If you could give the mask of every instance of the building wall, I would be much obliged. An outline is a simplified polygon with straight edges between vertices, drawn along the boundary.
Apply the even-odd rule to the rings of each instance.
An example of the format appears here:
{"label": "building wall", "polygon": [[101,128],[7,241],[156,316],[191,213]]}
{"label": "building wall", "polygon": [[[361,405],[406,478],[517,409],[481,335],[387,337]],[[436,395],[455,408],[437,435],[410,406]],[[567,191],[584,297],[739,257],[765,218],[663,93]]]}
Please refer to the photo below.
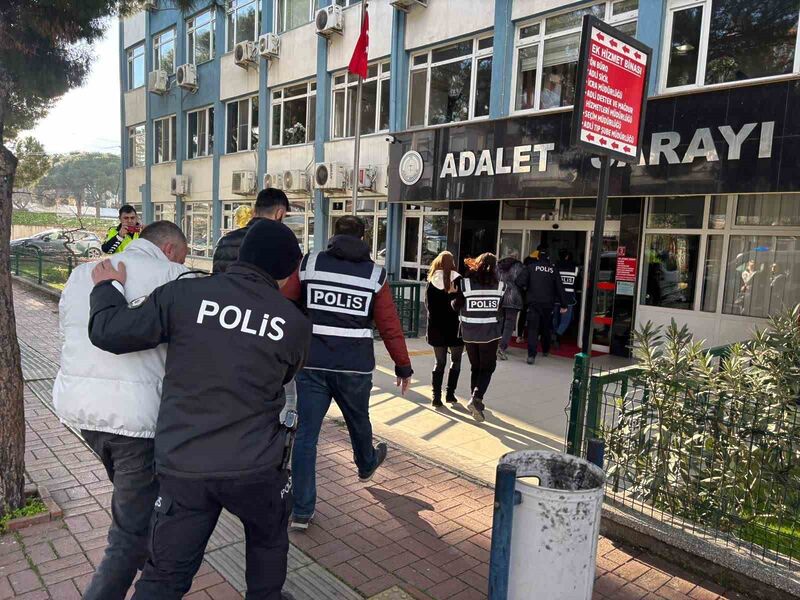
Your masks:
{"label": "building wall", "polygon": [[281,35],[281,58],[272,62],[269,66],[269,87],[276,87],[291,82],[312,77],[316,74],[317,42],[314,23],[310,24],[288,31]]}
{"label": "building wall", "polygon": [[[232,193],[232,176],[234,171],[257,171],[257,163],[258,161],[256,152],[248,151],[225,155],[220,157],[219,178],[219,190],[218,197],[223,200],[237,199],[241,200],[248,197],[239,195]],[[255,199],[254,195],[251,199]]]}
{"label": "building wall", "polygon": [[182,174],[189,177],[190,185],[190,189],[189,194],[184,201],[207,201],[209,202],[213,200],[213,157],[204,157],[183,161],[182,168]]}
{"label": "building wall", "polygon": [[[343,11],[345,22],[343,35],[333,37],[329,43],[328,70],[333,71],[347,67],[360,32],[360,22],[361,4],[356,4]],[[389,56],[391,49],[391,28],[393,7],[387,2],[379,1],[370,4],[370,42],[368,56],[370,60]]]}
{"label": "building wall", "polygon": [[[147,120],[146,107],[146,89],[141,87],[124,93],[124,112],[125,116],[124,121],[126,127],[142,123]],[[127,144],[127,140],[123,140],[123,145]]]}
{"label": "building wall", "polygon": [[250,94],[254,94],[258,92],[259,83],[258,76],[258,69],[253,67],[245,69],[235,64],[233,51],[224,55],[220,58],[219,97],[222,101]]}
{"label": "building wall", "polygon": [[407,15],[405,49],[414,49],[466,35],[478,31],[492,28],[494,24],[494,0],[486,0],[466,3],[462,0],[438,0],[430,3],[426,10],[413,10]]}
{"label": "building wall", "polygon": [[146,181],[146,167],[132,167],[125,169],[125,202],[132,204],[140,205],[142,201],[142,197],[140,187],[144,185]]}
{"label": "building wall", "polygon": [[147,13],[141,11],[123,19],[123,31],[122,42],[123,48],[127,48],[145,39],[145,26],[147,17]]}

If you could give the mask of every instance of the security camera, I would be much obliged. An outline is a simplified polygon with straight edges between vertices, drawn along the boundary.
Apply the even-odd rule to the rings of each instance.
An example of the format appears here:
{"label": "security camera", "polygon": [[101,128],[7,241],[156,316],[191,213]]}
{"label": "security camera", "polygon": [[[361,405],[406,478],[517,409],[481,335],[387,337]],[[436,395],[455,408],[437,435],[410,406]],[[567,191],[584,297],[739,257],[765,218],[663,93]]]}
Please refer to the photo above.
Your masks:
{"label": "security camera", "polygon": [[397,143],[395,142],[397,141],[394,135],[386,135],[385,137],[385,141],[391,144]]}

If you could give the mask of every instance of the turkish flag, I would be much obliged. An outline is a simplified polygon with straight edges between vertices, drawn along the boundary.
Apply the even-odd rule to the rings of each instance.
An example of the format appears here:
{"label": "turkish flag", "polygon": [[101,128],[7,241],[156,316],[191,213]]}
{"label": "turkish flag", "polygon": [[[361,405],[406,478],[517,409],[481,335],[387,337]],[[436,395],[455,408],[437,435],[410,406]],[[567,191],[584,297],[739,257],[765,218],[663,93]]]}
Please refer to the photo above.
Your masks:
{"label": "turkish flag", "polygon": [[365,8],[364,16],[361,28],[361,32],[357,41],[352,57],[348,66],[348,71],[353,74],[359,75],[363,79],[367,79],[368,67],[369,28],[369,21],[368,12]]}

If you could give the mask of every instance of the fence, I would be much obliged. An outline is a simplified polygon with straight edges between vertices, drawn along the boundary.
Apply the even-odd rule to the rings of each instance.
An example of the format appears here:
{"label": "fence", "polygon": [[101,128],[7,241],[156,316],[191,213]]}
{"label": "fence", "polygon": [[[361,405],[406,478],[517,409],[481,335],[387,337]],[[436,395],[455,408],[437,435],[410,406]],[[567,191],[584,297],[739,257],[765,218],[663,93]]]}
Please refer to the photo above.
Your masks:
{"label": "fence", "polygon": [[14,274],[57,289],[62,289],[73,269],[86,260],[69,254],[46,254],[34,249],[26,248],[12,249],[11,258],[11,269]]}
{"label": "fence", "polygon": [[393,297],[400,319],[404,334],[407,337],[414,338],[419,336],[420,324],[421,300],[421,284],[414,282],[391,281],[389,285],[392,292]]}
{"label": "fence", "polygon": [[[771,402],[769,394],[756,395],[720,393],[694,387],[691,383],[655,377],[636,366],[610,371],[589,368],[585,355],[576,356],[567,438],[568,452],[578,455],[599,454],[607,473],[607,496],[621,504],[705,538],[742,550],[762,561],[797,568],[800,564],[800,419],[797,402]],[[708,351],[717,369],[730,349],[722,347]]]}

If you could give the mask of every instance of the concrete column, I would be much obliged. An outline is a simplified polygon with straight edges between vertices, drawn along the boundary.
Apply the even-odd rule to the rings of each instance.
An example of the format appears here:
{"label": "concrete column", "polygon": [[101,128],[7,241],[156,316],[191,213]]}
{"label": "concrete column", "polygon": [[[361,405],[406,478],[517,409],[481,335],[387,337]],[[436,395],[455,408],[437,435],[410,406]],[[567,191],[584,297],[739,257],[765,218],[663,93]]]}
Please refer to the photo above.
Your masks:
{"label": "concrete column", "polygon": [[658,92],[658,74],[660,69],[662,41],[666,39],[666,33],[663,28],[666,17],[667,0],[641,0],[639,6],[637,32],[636,38],[653,48],[652,62],[649,83],[649,92],[651,96]]}
{"label": "concrete column", "polygon": [[508,115],[510,106],[513,56],[514,35],[515,31],[512,19],[512,10],[513,0],[495,0],[494,43],[494,48],[492,64],[491,92],[490,101],[490,118],[500,118]]}
{"label": "concrete column", "polygon": [[[268,74],[269,76],[269,63],[266,59],[260,58],[259,63],[259,140],[257,152],[258,156],[258,167],[257,172],[258,188],[261,189],[263,176],[267,171],[268,148],[270,136],[269,125],[269,116],[270,100]],[[271,32],[273,28],[273,14],[274,0],[261,0],[261,33]]]}
{"label": "concrete column", "polygon": [[125,104],[125,95],[127,88],[127,58],[124,45],[124,22],[122,16],[118,20],[119,38],[118,47],[119,51],[120,85],[120,133],[121,137],[120,156],[121,163],[119,191],[118,199],[121,205],[130,202],[126,197],[126,170],[128,163],[128,134],[126,125]]}
{"label": "concrete column", "polygon": [[144,42],[145,46],[144,50],[145,64],[145,89],[146,131],[145,140],[146,140],[145,163],[145,180],[144,189],[140,186],[142,193],[142,219],[145,224],[150,223],[153,219],[153,211],[151,195],[151,171],[154,159],[153,152],[154,137],[153,124],[151,116],[151,94],[146,87],[148,75],[153,68],[151,30],[150,24],[152,15],[148,10],[145,16],[145,35]]}
{"label": "concrete column", "polygon": [[[187,148],[186,117],[183,107],[184,94],[191,93],[178,87],[176,82],[176,97],[175,102],[176,126],[175,130],[176,140],[176,174],[182,174],[182,164],[187,155]],[[183,14],[179,13],[176,25],[176,58],[175,62],[177,71],[177,66],[187,63],[186,50],[186,22]],[[183,218],[184,210],[183,198],[175,196],[176,222],[181,223]]]}
{"label": "concrete column", "polygon": [[[315,163],[323,162],[325,158],[325,151],[324,144],[329,138],[330,109],[331,99],[331,78],[327,68],[328,56],[328,40],[322,36],[318,36],[317,45],[317,92],[314,152]],[[314,245],[315,251],[324,248],[328,238],[329,199],[325,197],[321,190],[314,190],[315,214]],[[331,4],[331,0],[320,0],[318,8],[323,8]]]}
{"label": "concrete column", "polygon": [[[213,167],[212,176],[212,240],[216,243],[220,236],[222,217],[222,207],[219,196],[220,179],[219,175],[220,165],[220,157],[225,151],[225,105],[220,99],[219,83],[215,94],[214,111],[214,150],[212,160]],[[223,7],[217,7],[215,23],[215,64],[218,70],[222,56],[225,52],[225,13]]]}

